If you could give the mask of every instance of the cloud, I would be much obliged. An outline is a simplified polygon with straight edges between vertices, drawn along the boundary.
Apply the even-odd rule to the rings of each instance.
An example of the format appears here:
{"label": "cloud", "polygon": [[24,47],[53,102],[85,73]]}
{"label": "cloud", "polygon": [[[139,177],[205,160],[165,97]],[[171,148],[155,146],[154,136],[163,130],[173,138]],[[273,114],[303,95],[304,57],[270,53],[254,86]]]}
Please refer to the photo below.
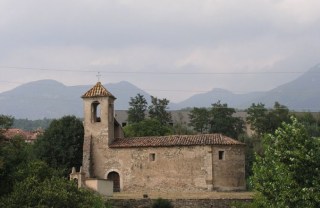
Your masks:
{"label": "cloud", "polygon": [[[305,71],[319,62],[320,46],[320,14],[318,10],[320,4],[318,0],[303,1],[299,0],[227,0],[164,0],[160,1],[150,0],[78,0],[62,1],[28,0],[30,1],[4,0],[0,3],[0,66],[14,66],[56,69],[84,69],[89,74],[51,71],[40,72],[35,70],[16,70],[0,68],[2,79],[18,83],[45,78],[52,78],[70,85],[75,84],[86,84],[96,81],[95,72],[100,70],[108,83],[124,80],[130,81],[144,89],[154,89],[159,96],[171,96],[175,99],[182,99],[197,91],[206,91],[216,87],[242,92],[257,90],[267,90],[295,78],[295,76],[276,75],[238,75],[242,73],[282,71]],[[227,72],[231,74],[211,76],[201,74],[208,72]],[[13,86],[3,82],[0,85],[0,92]],[[191,92],[184,95],[176,92],[182,89]],[[200,74],[194,76],[182,73],[199,72]],[[107,73],[108,71],[129,72],[131,73]],[[163,72],[163,75],[142,72]],[[165,74],[175,72],[180,75]],[[173,89],[170,93],[163,90]]]}

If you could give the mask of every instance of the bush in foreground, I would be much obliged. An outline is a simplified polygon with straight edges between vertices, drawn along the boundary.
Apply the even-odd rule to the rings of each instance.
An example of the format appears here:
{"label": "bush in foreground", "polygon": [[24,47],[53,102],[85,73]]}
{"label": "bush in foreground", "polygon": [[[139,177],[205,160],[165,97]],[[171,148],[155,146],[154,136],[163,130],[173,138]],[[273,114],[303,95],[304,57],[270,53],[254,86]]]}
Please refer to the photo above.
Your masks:
{"label": "bush in foreground", "polygon": [[165,199],[160,198],[156,199],[152,206],[152,208],[173,208],[173,206],[170,201],[166,199]]}

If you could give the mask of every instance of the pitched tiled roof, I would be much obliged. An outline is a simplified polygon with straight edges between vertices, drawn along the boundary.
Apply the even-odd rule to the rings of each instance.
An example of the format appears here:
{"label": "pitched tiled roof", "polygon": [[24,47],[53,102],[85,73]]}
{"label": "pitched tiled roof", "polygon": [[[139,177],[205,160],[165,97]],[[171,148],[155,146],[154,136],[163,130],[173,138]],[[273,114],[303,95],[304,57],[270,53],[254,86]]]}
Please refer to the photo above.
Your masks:
{"label": "pitched tiled roof", "polygon": [[102,82],[96,82],[98,83],[94,86],[82,96],[82,98],[99,97],[111,97],[116,98],[100,83]]}
{"label": "pitched tiled roof", "polygon": [[245,144],[228,137],[221,134],[202,134],[200,135],[179,135],[161,136],[145,137],[123,138],[119,138],[115,139],[113,143],[108,147],[115,148],[120,148],[141,147],[158,147],[181,146],[187,146],[210,145],[243,145]]}
{"label": "pitched tiled roof", "polygon": [[42,134],[42,132],[41,130],[37,131],[26,131],[21,129],[13,128],[12,129],[8,129],[4,132],[4,136],[10,139],[16,136],[21,136],[22,138],[23,139],[28,142],[31,142],[36,140],[38,135]]}

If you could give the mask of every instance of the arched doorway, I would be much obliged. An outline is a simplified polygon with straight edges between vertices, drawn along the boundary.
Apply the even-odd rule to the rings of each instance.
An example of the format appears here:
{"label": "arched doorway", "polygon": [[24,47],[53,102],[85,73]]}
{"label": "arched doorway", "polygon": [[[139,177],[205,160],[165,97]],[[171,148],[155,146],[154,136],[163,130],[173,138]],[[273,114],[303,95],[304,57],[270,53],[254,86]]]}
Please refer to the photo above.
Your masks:
{"label": "arched doorway", "polygon": [[114,171],[113,171],[109,173],[107,177],[108,180],[112,180],[113,182],[113,191],[116,192],[120,192],[120,177],[118,173]]}

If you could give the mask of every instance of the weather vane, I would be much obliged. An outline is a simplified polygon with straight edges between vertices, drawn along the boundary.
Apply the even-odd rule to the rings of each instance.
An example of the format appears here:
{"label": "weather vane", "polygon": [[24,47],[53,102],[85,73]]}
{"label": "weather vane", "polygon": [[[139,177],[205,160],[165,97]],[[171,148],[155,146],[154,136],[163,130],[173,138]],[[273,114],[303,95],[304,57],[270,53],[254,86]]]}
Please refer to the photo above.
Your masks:
{"label": "weather vane", "polygon": [[96,75],[98,79],[98,82],[100,82],[101,75],[99,71],[97,75]]}

